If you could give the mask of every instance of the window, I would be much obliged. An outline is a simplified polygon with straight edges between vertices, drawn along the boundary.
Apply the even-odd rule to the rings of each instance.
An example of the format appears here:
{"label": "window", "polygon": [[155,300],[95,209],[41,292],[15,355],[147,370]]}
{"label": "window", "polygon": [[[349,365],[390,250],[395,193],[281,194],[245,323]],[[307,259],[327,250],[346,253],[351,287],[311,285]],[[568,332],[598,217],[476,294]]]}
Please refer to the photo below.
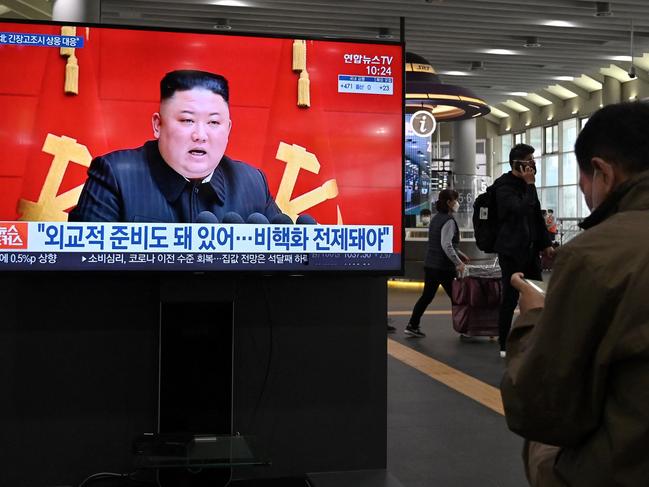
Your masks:
{"label": "window", "polygon": [[558,152],[559,148],[558,131],[558,125],[555,124],[544,128],[544,153],[549,154]]}
{"label": "window", "polygon": [[538,159],[541,155],[542,151],[542,127],[536,127],[529,130],[529,145],[535,148],[534,157]]}
{"label": "window", "polygon": [[573,151],[576,138],[577,134],[577,130],[578,120],[573,118],[561,122],[562,146],[562,152],[569,152]]}
{"label": "window", "polygon": [[558,201],[558,187],[551,187],[542,189],[541,198],[541,204],[542,208],[549,209],[553,209],[554,211],[555,218],[557,217]]}
{"label": "window", "polygon": [[508,134],[501,136],[501,162],[509,161],[509,154],[511,150],[512,146],[512,136]]}
{"label": "window", "polygon": [[[569,186],[564,186],[560,187],[560,193],[561,215],[564,218],[576,218],[578,215],[577,209],[578,195],[577,193],[578,189],[576,185],[571,185]],[[555,217],[556,215],[556,209],[555,211]]]}
{"label": "window", "polygon": [[543,186],[559,186],[559,157],[555,155],[544,157],[543,171],[544,175],[544,180],[541,179]]}
{"label": "window", "polygon": [[542,208],[553,209],[555,218],[582,218],[588,216],[590,212],[578,187],[578,166],[574,153],[574,144],[579,131],[589,118],[573,118],[561,121],[556,124],[545,127],[537,127],[531,128],[524,132],[513,134],[506,134],[494,140],[495,155],[493,169],[493,177],[495,178],[510,170],[508,159],[509,151],[514,143],[527,143],[535,148],[534,156],[537,162],[537,168],[536,185]]}
{"label": "window", "polygon": [[576,184],[578,181],[578,174],[576,158],[574,152],[570,152],[568,153],[562,154],[562,179],[561,184],[566,185]]}

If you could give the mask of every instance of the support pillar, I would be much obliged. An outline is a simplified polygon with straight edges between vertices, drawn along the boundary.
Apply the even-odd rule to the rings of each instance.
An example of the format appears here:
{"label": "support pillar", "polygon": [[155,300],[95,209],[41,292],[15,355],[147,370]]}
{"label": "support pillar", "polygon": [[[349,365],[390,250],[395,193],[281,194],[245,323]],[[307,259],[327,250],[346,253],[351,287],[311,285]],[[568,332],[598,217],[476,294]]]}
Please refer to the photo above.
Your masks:
{"label": "support pillar", "polygon": [[602,91],[602,104],[605,106],[611,104],[620,103],[622,100],[622,83],[616,79],[609,76],[605,76],[604,79]]}

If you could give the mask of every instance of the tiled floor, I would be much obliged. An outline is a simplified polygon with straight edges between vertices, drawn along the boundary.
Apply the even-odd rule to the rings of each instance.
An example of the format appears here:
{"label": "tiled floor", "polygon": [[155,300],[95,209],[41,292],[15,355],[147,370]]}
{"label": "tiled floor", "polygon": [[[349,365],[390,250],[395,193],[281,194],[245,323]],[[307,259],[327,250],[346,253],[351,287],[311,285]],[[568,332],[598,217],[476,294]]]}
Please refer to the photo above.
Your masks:
{"label": "tiled floor", "polygon": [[[392,357],[388,357],[388,470],[406,487],[521,487],[527,485],[522,468],[521,455],[522,440],[508,430],[503,416]],[[452,329],[450,315],[430,314],[424,316],[421,323],[422,330],[428,335],[424,338],[407,338],[402,332],[410,316],[394,313],[390,318],[397,331],[390,338],[495,387],[499,384],[504,364],[499,356],[497,342],[483,339],[467,342],[461,341]],[[410,311],[420,294],[419,290],[403,290],[389,289],[388,312]],[[427,310],[450,310],[450,303],[446,295],[440,291]]]}

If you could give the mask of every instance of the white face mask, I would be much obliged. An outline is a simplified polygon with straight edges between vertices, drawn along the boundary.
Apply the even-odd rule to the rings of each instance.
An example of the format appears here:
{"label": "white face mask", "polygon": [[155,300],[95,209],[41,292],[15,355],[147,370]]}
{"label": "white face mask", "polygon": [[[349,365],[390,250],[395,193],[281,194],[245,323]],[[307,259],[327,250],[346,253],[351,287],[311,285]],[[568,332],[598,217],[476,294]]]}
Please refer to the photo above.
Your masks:
{"label": "white face mask", "polygon": [[459,201],[455,201],[452,206],[451,209],[453,212],[458,212],[460,206],[458,202]]}
{"label": "white face mask", "polygon": [[422,225],[427,226],[430,224],[430,218],[428,217],[423,217],[421,220]]}

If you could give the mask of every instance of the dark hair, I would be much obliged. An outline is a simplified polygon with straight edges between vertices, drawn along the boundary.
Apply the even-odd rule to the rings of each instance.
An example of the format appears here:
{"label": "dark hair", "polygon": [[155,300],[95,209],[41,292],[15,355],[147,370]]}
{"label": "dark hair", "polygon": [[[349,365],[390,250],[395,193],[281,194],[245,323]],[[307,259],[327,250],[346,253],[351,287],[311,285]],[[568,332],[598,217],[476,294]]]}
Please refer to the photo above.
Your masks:
{"label": "dark hair", "polygon": [[510,151],[509,158],[510,167],[514,168],[513,161],[518,160],[522,160],[529,155],[534,153],[535,151],[534,147],[523,143],[515,145]]}
{"label": "dark hair", "polygon": [[432,213],[430,209],[426,208],[422,209],[419,214],[421,215],[419,216],[430,216]]}
{"label": "dark hair", "polygon": [[438,196],[438,200],[436,201],[435,206],[437,211],[443,213],[448,213],[449,211],[448,202],[451,200],[457,200],[459,196],[457,191],[450,189],[445,189],[440,192]]}
{"label": "dark hair", "polygon": [[617,166],[625,173],[629,175],[644,171],[649,169],[649,105],[642,102],[628,102],[605,106],[592,115],[578,136],[575,145],[575,153],[580,170],[589,175],[594,172],[591,163],[592,157],[599,157]]}
{"label": "dark hair", "polygon": [[203,71],[193,70],[176,70],[168,73],[160,80],[160,102],[172,97],[176,91],[187,91],[196,88],[204,88],[222,97],[226,103],[229,103],[229,91],[227,79],[221,75]]}

